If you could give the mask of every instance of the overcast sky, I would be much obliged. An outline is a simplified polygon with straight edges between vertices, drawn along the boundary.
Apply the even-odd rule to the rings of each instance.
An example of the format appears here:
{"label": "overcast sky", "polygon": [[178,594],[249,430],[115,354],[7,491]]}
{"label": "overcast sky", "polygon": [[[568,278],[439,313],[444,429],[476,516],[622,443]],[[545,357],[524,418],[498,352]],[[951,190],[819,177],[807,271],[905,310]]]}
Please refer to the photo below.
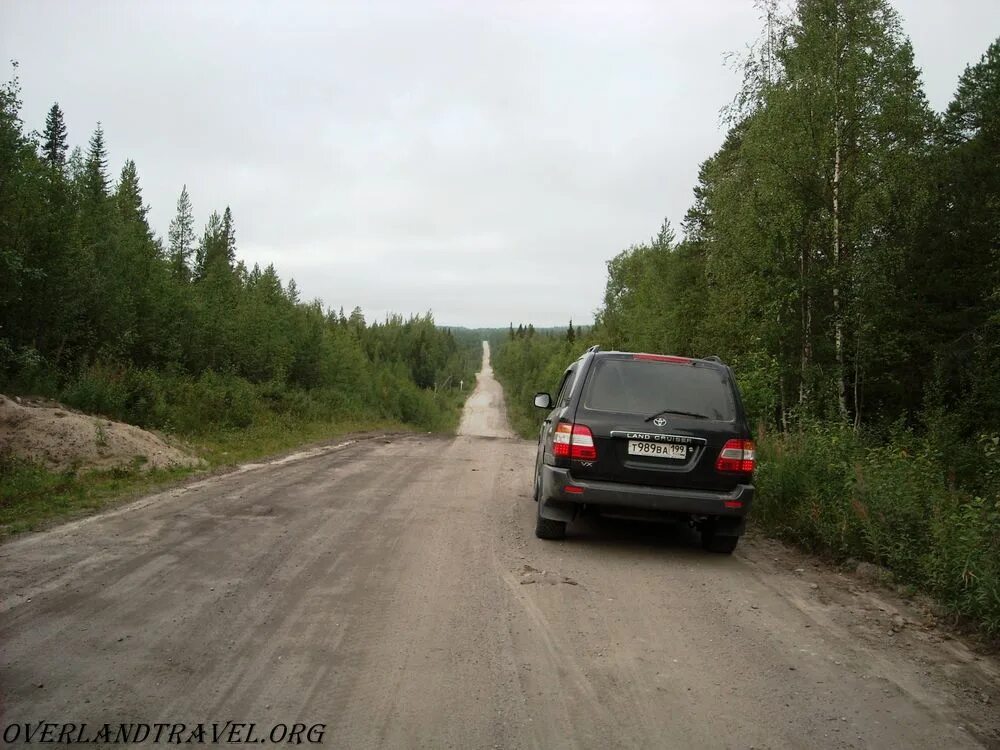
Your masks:
{"label": "overcast sky", "polygon": [[[182,184],[187,184],[200,226],[213,209],[233,208],[240,256],[250,264],[274,262],[284,280],[294,276],[304,298],[318,297],[332,307],[361,305],[370,320],[391,310],[406,314],[432,310],[441,324],[479,326],[524,322],[547,325],[589,321],[602,298],[606,261],[624,247],[652,236],[665,216],[678,226],[690,201],[699,163],[721,145],[720,112],[740,83],[724,59],[757,37],[759,22],[751,0],[510,2],[395,3],[345,2],[61,2],[0,0],[1,57],[19,61],[26,125],[40,130],[53,100],[65,110],[71,143],[84,146],[97,121],[102,121],[115,174],[127,157],[136,160],[154,231],[165,237]],[[989,0],[897,0],[933,108],[945,109],[965,64],[976,61],[1000,31],[1000,2]]]}

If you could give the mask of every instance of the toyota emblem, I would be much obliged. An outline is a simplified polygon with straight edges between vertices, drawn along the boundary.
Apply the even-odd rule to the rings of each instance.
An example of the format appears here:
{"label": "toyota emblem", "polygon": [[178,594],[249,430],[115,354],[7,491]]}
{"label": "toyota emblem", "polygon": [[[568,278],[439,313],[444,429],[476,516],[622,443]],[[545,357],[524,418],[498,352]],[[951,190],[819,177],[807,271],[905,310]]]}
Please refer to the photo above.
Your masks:
{"label": "toyota emblem", "polygon": [[666,419],[662,417],[659,417],[653,420],[653,424],[657,426],[658,427],[662,427],[666,425]]}

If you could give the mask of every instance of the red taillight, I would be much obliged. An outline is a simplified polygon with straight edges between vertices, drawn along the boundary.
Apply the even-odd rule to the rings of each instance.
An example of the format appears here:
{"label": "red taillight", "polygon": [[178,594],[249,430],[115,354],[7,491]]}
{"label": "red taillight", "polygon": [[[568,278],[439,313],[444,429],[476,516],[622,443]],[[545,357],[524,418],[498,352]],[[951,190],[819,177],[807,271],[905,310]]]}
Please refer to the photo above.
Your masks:
{"label": "red taillight", "polygon": [[570,446],[572,431],[572,426],[567,423],[559,423],[556,427],[553,437],[553,452],[556,457],[568,457],[570,452]]}
{"label": "red taillight", "polygon": [[748,474],[753,472],[755,467],[755,447],[752,440],[732,439],[725,444],[716,461],[716,470],[722,472],[744,473]]}
{"label": "red taillight", "polygon": [[588,426],[577,424],[559,423],[556,428],[553,438],[553,452],[556,457],[568,458],[582,460],[595,460],[597,455],[592,433]]}
{"label": "red taillight", "polygon": [[563,488],[564,492],[568,494],[584,494],[584,488],[582,487],[572,485],[568,485]]}
{"label": "red taillight", "polygon": [[657,361],[686,364],[691,362],[691,358],[669,355],[665,355],[642,353],[638,353],[633,356],[634,360]]}
{"label": "red taillight", "polygon": [[593,435],[589,427],[578,424],[574,424],[572,430],[572,438],[570,448],[570,455],[571,459],[588,460],[592,461],[597,458],[596,448],[594,442]]}

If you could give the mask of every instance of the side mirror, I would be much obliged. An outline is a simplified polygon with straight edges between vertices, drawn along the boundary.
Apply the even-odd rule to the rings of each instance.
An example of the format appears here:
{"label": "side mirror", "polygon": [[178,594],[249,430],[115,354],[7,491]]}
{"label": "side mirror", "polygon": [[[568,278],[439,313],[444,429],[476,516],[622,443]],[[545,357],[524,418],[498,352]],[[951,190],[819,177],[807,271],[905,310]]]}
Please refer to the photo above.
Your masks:
{"label": "side mirror", "polygon": [[547,409],[552,408],[552,399],[549,393],[537,393],[534,397],[534,406],[538,408]]}

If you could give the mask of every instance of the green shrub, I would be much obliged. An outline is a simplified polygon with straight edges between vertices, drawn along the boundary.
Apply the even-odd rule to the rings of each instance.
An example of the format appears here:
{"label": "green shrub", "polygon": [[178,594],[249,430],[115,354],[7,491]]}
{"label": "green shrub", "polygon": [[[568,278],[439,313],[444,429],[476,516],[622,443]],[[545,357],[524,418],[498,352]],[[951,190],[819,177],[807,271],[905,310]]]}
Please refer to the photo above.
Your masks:
{"label": "green shrub", "polygon": [[124,419],[126,392],[122,382],[122,371],[107,365],[96,364],[85,368],[79,376],[64,386],[58,397],[63,403],[89,413],[98,414],[119,419]]}
{"label": "green shrub", "polygon": [[930,592],[955,613],[970,618],[990,634],[1000,634],[1000,447],[989,438],[965,449],[977,451],[985,486],[992,487],[992,494],[976,494],[953,483],[951,470],[931,441],[900,430],[885,443],[876,444],[845,427],[808,425],[785,435],[761,436],[759,447],[758,497],[752,516],[756,524],[775,535],[814,550],[869,561],[890,569],[897,580]]}

